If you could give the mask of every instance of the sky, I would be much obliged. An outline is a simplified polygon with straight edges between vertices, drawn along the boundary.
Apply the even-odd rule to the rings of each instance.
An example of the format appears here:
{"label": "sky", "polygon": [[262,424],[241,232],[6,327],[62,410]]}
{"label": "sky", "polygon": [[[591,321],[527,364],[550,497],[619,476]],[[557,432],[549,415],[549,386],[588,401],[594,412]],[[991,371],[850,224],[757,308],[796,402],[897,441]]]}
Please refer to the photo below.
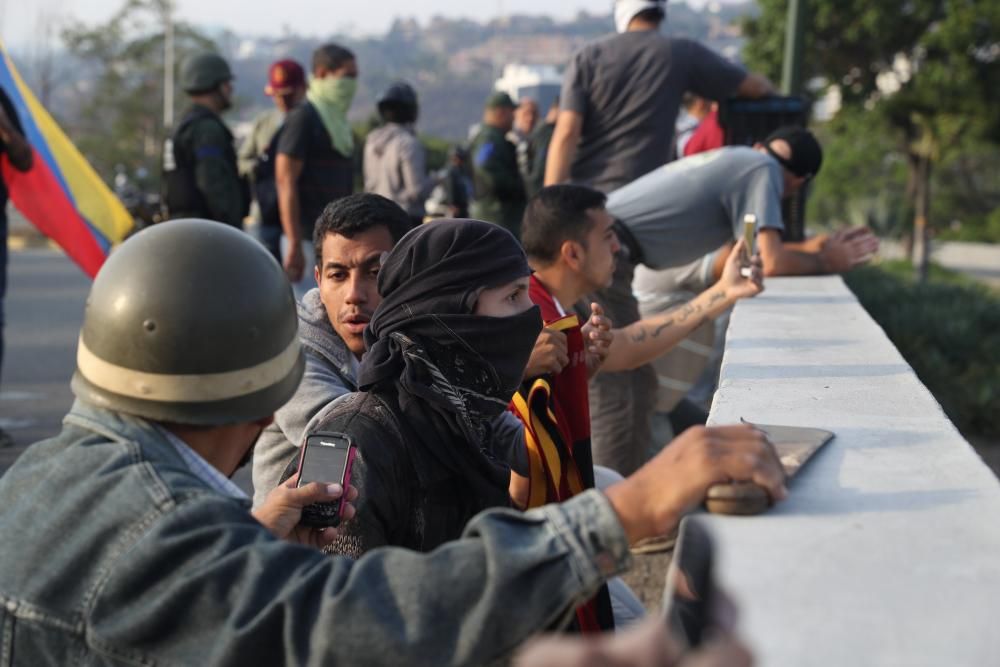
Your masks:
{"label": "sky", "polygon": [[[611,0],[475,0],[232,0],[175,0],[181,19],[206,27],[225,27],[239,34],[267,36],[280,34],[284,25],[302,36],[323,36],[338,32],[370,35],[384,33],[396,16],[412,16],[423,22],[437,13],[451,18],[466,17],[482,20],[513,13],[537,14],[546,13],[558,19],[570,18],[583,9],[591,13],[610,13]],[[8,47],[16,49],[30,48],[35,37],[47,30],[58,36],[60,23],[73,18],[92,25],[105,21],[124,4],[124,0],[0,0],[0,38]],[[701,7],[707,0],[690,0],[688,4]]]}

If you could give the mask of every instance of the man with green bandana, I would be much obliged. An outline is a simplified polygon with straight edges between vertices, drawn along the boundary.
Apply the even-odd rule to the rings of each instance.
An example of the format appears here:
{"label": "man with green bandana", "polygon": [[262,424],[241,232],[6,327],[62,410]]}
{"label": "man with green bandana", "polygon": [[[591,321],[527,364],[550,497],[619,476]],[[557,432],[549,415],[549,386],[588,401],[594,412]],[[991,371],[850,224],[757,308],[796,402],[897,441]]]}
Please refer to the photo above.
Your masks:
{"label": "man with green bandana", "polygon": [[346,116],[356,90],[358,71],[356,59],[352,52],[336,44],[330,43],[318,47],[312,57],[312,75],[305,102],[290,112],[283,128],[277,151],[275,174],[281,223],[287,245],[282,252],[284,269],[298,298],[315,285],[305,268],[306,258],[314,256],[310,241],[315,223],[326,204],[352,193],[354,138]]}

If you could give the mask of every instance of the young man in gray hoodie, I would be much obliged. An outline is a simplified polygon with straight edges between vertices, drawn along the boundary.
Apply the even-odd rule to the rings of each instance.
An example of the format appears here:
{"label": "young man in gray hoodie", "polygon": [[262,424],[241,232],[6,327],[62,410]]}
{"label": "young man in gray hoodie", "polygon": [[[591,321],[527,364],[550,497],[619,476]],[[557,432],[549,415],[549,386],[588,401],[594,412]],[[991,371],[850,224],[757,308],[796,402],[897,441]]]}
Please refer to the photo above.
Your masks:
{"label": "young man in gray hoodie", "polygon": [[364,186],[366,192],[378,194],[394,201],[405,210],[415,224],[422,223],[425,212],[425,201],[438,181],[427,174],[425,149],[416,135],[414,125],[418,116],[418,101],[416,93],[410,85],[404,82],[394,82],[378,98],[377,107],[384,124],[370,132],[365,143],[363,159]]}
{"label": "young man in gray hoodie", "polygon": [[340,396],[357,390],[356,379],[361,357],[365,350],[363,331],[380,300],[377,288],[377,277],[381,259],[410,228],[410,219],[401,208],[384,197],[368,194],[356,194],[337,200],[326,207],[316,224],[314,236],[315,258],[314,274],[318,287],[307,292],[298,304],[299,336],[305,352],[306,368],[302,382],[291,400],[275,413],[275,422],[265,429],[255,448],[252,474],[255,506],[278,484],[288,462],[294,457],[308,422],[319,410]]}

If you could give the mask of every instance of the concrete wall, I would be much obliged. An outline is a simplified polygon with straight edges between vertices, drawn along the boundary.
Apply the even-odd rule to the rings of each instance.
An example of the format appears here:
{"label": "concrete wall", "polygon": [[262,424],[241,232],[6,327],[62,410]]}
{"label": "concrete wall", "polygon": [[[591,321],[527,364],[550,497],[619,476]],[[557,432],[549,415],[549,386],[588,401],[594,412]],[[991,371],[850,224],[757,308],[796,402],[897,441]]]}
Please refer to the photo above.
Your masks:
{"label": "concrete wall", "polygon": [[879,327],[861,307],[839,277],[768,279],[763,295],[737,305],[730,326],[720,383],[711,412],[710,423],[748,421],[824,428],[838,434],[790,483],[790,499],[757,517],[711,517],[709,521],[720,543],[719,578],[735,597],[741,609],[740,630],[756,652],[758,665],[1000,665],[1000,483],[957,431]]}

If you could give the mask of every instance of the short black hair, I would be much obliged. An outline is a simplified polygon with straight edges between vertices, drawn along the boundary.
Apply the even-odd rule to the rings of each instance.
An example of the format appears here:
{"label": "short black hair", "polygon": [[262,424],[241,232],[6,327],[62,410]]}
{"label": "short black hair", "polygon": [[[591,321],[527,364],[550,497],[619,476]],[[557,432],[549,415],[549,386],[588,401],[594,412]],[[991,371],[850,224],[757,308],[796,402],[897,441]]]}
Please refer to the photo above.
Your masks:
{"label": "short black hair", "polygon": [[327,43],[314,50],[312,57],[312,71],[315,72],[322,67],[331,70],[337,70],[349,61],[356,59],[354,53],[346,48],[334,43]]}
{"label": "short black hair", "polygon": [[336,200],[327,205],[317,220],[313,237],[316,267],[321,266],[323,242],[328,234],[337,234],[349,238],[373,228],[384,226],[388,229],[394,245],[412,228],[412,219],[398,204],[387,198],[373,193],[357,193]]}
{"label": "short black hair", "polygon": [[528,257],[548,264],[556,260],[563,244],[567,239],[583,243],[593,223],[587,214],[589,210],[603,208],[606,202],[606,195],[586,186],[563,184],[543,187],[527,204],[521,228],[522,244]]}

